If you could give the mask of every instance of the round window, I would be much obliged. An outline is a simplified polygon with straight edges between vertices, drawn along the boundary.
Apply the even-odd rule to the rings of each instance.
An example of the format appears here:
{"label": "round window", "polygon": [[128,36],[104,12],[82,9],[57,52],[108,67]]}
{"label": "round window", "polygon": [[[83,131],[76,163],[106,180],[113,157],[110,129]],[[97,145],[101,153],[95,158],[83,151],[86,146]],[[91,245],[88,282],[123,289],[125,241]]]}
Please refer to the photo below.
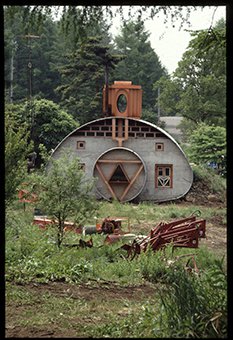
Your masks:
{"label": "round window", "polygon": [[127,105],[127,99],[125,95],[124,94],[120,94],[122,95],[119,95],[117,102],[117,107],[118,111],[122,113],[126,111]]}

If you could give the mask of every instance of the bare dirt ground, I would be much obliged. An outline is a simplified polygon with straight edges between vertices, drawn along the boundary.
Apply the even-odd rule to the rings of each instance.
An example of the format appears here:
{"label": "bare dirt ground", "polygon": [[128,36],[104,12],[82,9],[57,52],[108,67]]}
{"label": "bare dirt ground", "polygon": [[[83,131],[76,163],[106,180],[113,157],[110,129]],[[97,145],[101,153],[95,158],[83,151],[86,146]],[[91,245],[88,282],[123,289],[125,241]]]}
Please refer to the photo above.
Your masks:
{"label": "bare dirt ground", "polygon": [[[83,284],[79,285],[70,284],[58,282],[53,282],[46,284],[37,284],[33,283],[26,285],[28,291],[34,294],[35,296],[48,293],[58,297],[77,299],[86,301],[86,303],[94,303],[94,301],[105,301],[103,300],[114,301],[119,300],[119,304],[124,300],[135,300],[139,301],[147,296],[151,296],[155,291],[155,287],[149,284],[145,284],[137,287],[123,287],[105,282],[105,284],[95,284],[91,286]],[[67,338],[77,337],[77,333],[71,329],[72,327],[66,329],[62,328],[62,330],[57,323],[48,326],[44,325],[40,328],[30,325],[24,327],[20,326],[14,326],[13,319],[17,319],[17,317],[25,311],[28,307],[27,305],[14,305],[16,304],[7,306],[6,338],[12,338],[16,337],[21,338],[44,338],[69,337]],[[76,318],[73,322],[84,324],[93,324],[95,317],[90,316],[89,318]],[[40,307],[35,305],[35,314],[37,308]],[[124,314],[124,309],[122,309],[120,313]]]}
{"label": "bare dirt ground", "polygon": [[[135,287],[125,287],[115,286],[107,282],[100,284],[95,283],[87,285],[76,285],[58,282],[53,282],[46,284],[28,284],[24,286],[27,290],[29,292],[36,296],[39,296],[48,292],[53,296],[60,297],[72,297],[72,299],[82,299],[89,303],[100,303],[97,301],[112,301],[135,300],[139,301],[145,299],[146,296],[152,296],[156,289],[156,287],[148,283]],[[16,321],[20,316],[28,308],[27,304],[17,304],[13,302],[6,306],[6,314],[5,337],[8,338],[56,338],[60,337],[75,338],[89,337],[84,335],[77,336],[77,331],[71,326],[66,328],[60,327],[58,323],[51,323],[50,325],[36,326],[28,324],[24,326],[19,326]],[[215,216],[207,220],[207,238],[200,241],[202,245],[205,245],[219,256],[226,255],[227,245],[227,229],[221,218]],[[90,317],[85,319],[78,319],[71,321],[83,324],[89,324],[91,326],[95,321],[90,314]],[[215,204],[217,209],[221,208],[221,203],[216,203],[208,202],[212,208]],[[37,311],[38,305],[33,306],[35,314]],[[184,206],[185,205],[190,203],[183,202]]]}

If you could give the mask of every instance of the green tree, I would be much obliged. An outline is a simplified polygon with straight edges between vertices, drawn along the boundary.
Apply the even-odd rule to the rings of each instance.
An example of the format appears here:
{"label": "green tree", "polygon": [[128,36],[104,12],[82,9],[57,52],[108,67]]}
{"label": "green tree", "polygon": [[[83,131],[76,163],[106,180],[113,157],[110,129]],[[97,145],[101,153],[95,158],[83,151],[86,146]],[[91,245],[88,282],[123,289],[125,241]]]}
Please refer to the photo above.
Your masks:
{"label": "green tree", "polygon": [[55,148],[60,141],[69,133],[79,126],[79,124],[69,114],[59,107],[59,105],[49,100],[43,99],[38,100],[34,100],[31,102],[27,102],[21,106],[21,110],[18,116],[19,121],[26,121],[30,128],[30,135],[31,139],[34,143],[34,148],[36,152],[39,152],[39,144],[43,144],[49,152],[53,148]]}
{"label": "green tree", "polygon": [[156,94],[157,94],[156,99],[156,106],[158,110],[158,99],[159,101],[161,116],[172,116],[179,115],[179,111],[177,108],[178,103],[180,99],[180,95],[181,89],[179,85],[179,83],[177,83],[175,79],[174,80],[170,75],[162,76],[159,80],[154,83],[153,88]]}
{"label": "green tree", "polygon": [[94,180],[86,179],[78,158],[72,158],[71,154],[68,152],[62,155],[58,160],[50,159],[49,167],[40,173],[31,173],[28,180],[28,188],[37,195],[37,203],[39,208],[55,221],[57,221],[57,244],[59,248],[62,244],[64,232],[65,222],[67,218],[73,222],[81,225],[97,208],[97,204],[92,193],[94,182]]}
{"label": "green tree", "polygon": [[131,21],[121,27],[121,32],[114,40],[117,52],[126,55],[126,58],[117,64],[114,74],[115,80],[127,80],[132,81],[133,84],[142,86],[143,92],[143,98],[142,107],[144,111],[143,117],[148,115],[145,114],[148,110],[152,112],[154,116],[156,115],[155,106],[155,101],[156,95],[153,89],[153,84],[166,74],[166,70],[161,64],[157,55],[152,48],[150,42],[148,41],[149,37],[149,33],[145,30],[144,23],[140,20],[135,22]]}
{"label": "green tree", "polygon": [[[25,8],[22,6],[15,6],[13,13],[11,7],[5,8],[4,15],[4,31],[5,53],[5,78],[6,100],[13,100],[13,102],[18,102],[35,95],[39,97],[47,98],[54,101],[58,101],[58,97],[53,90],[58,86],[60,79],[56,65],[59,61],[60,55],[57,51],[57,42],[60,38],[57,23],[53,22],[50,16],[43,14],[43,25],[38,26],[36,23],[25,19]],[[10,99],[10,88],[12,91],[13,97]]]}
{"label": "green tree", "polygon": [[225,26],[224,20],[220,20],[212,30],[203,30],[192,33],[193,38],[190,42],[188,49],[183,55],[182,60],[179,62],[178,67],[171,78],[164,78],[155,84],[155,88],[161,87],[160,106],[167,114],[176,113],[195,123],[202,122],[223,126],[225,126],[226,120],[226,67]]}
{"label": "green tree", "polygon": [[109,71],[115,67],[115,66],[122,58],[121,56],[112,54],[111,51],[110,46],[105,44],[102,37],[98,36],[99,37],[89,37],[82,43],[75,53],[70,54],[68,57],[69,62],[61,70],[62,78],[65,83],[58,87],[57,90],[62,93],[62,98],[63,104],[81,124],[82,124],[93,119],[99,118],[100,114],[102,111],[102,93],[104,82],[108,82]]}
{"label": "green tree", "polygon": [[[169,22],[171,23],[173,27],[177,24],[181,26],[185,23],[189,23],[190,13],[196,10],[198,6],[135,6],[133,5],[127,6],[127,12],[124,10],[126,6],[125,5],[117,6],[98,6],[80,6],[66,5],[62,6],[36,5],[35,6],[27,5],[28,6],[23,6],[25,19],[29,22],[36,22],[39,24],[43,24],[43,18],[42,14],[46,13],[51,16],[52,10],[55,14],[61,7],[63,11],[63,25],[65,30],[73,29],[76,25],[78,35],[82,34],[87,25],[96,22],[104,17],[112,22],[112,20],[115,16],[120,15],[121,21],[125,22],[129,19],[131,20],[136,18],[139,20],[153,19],[159,14],[163,15],[165,24]],[[14,16],[16,6],[4,6],[9,9]],[[201,6],[202,8],[206,6]]]}
{"label": "green tree", "polygon": [[9,204],[15,197],[17,186],[22,182],[25,177],[27,170],[27,162],[26,160],[29,153],[32,149],[32,144],[28,144],[29,133],[26,124],[19,125],[12,110],[10,105],[5,107],[5,173],[5,196],[6,204]]}
{"label": "green tree", "polygon": [[189,153],[191,161],[205,166],[209,163],[216,163],[218,173],[226,174],[226,130],[224,127],[216,126],[210,126],[204,123],[200,123],[190,136],[189,141],[190,142]]}

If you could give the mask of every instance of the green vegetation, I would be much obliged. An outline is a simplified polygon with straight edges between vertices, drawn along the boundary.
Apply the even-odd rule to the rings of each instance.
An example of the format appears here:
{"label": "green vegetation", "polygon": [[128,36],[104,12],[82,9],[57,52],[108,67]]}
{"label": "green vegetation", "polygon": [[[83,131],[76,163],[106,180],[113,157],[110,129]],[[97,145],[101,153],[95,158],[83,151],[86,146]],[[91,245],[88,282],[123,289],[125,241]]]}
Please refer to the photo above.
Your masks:
{"label": "green vegetation", "polygon": [[141,21],[130,21],[122,27],[120,33],[115,38],[115,47],[119,53],[125,55],[124,59],[118,63],[114,71],[113,76],[113,80],[131,80],[133,84],[137,84],[142,86],[143,91],[142,114],[143,119],[156,123],[157,121],[157,109],[155,106],[155,98],[157,98],[157,93],[155,93],[152,85],[167,73],[166,69],[162,66],[161,62],[151,46],[149,39],[150,33],[146,31],[144,23]]}
{"label": "green vegetation", "polygon": [[212,193],[217,194],[222,201],[223,202],[225,202],[226,196],[226,178],[218,175],[214,169],[212,169],[195,164],[193,164],[192,169],[193,169],[194,177],[194,185],[198,183],[200,183],[206,187],[208,192]]}
{"label": "green vegetation", "polygon": [[[160,87],[161,93],[160,100],[161,112],[165,115],[177,115],[182,116],[190,123],[196,124],[203,122],[208,125],[225,126],[226,122],[226,48],[225,44],[226,40],[225,25],[224,20],[220,20],[211,30],[201,30],[192,33],[193,39],[191,40],[187,49],[173,74],[167,77],[163,77],[154,84],[155,89]],[[188,131],[192,132],[192,126],[190,126]]]}
{"label": "green vegetation", "polygon": [[93,213],[96,209],[96,203],[92,193],[94,184],[94,180],[87,180],[81,165],[79,159],[73,156],[71,151],[67,149],[61,154],[59,159],[55,159],[51,158],[47,168],[29,175],[27,181],[28,190],[37,196],[37,207],[53,220],[57,220],[57,244],[59,248],[63,240],[65,222],[68,218],[72,218],[72,222],[82,225],[89,215]]}
{"label": "green vegetation", "polygon": [[[56,230],[51,227],[44,231],[32,224],[33,214],[33,207],[28,204],[25,212],[18,201],[7,211],[6,222],[6,296],[7,304],[28,305],[27,309],[18,317],[17,324],[26,327],[30,324],[36,327],[49,324],[53,320],[62,333],[68,327],[70,334],[97,337],[171,337],[227,337],[227,281],[224,251],[217,254],[212,252],[203,245],[196,249],[177,249],[173,254],[171,246],[163,252],[153,252],[149,249],[131,261],[127,260],[125,250],[119,249],[121,242],[110,245],[104,245],[105,235],[97,234],[92,235],[94,247],[85,249],[79,248],[56,247]],[[150,203],[142,203],[138,205],[102,202],[97,202],[97,217],[105,216],[107,210],[110,215],[130,217],[131,232],[147,234],[152,226],[162,220],[170,220],[184,216],[189,216],[194,210],[200,210],[202,218],[210,219],[214,214],[223,220],[226,210],[200,206],[182,206],[174,204],[158,205]],[[104,296],[98,293],[88,302],[82,295],[74,299],[71,295],[62,293],[55,295],[46,290],[41,294],[31,293],[26,284],[47,284],[52,282],[71,285],[70,290],[77,285],[84,285],[103,291]],[[154,292],[139,298],[134,294],[130,300],[107,297],[110,288],[117,292],[123,289],[135,289],[146,284],[154,288]],[[64,234],[64,243],[76,244],[80,238],[88,240],[90,235],[83,236],[67,230]],[[194,272],[193,262],[188,262],[191,252],[194,256],[199,272]],[[94,224],[94,216],[90,215],[87,223]],[[41,307],[38,314],[33,312],[40,303]],[[191,273],[186,271],[185,267],[189,263]],[[91,324],[84,321],[91,315]],[[77,310],[79,319],[77,323]]]}
{"label": "green vegetation", "polygon": [[212,162],[216,164],[218,174],[226,175],[226,128],[219,126],[209,126],[204,123],[200,123],[197,127],[192,133],[189,140],[190,144],[189,152],[191,161],[192,161],[198,164],[207,164]]}
{"label": "green vegetation", "polygon": [[26,124],[19,125],[15,118],[12,110],[7,108],[5,112],[5,171],[5,198],[6,204],[9,204],[15,197],[17,187],[23,180],[25,176],[26,170],[26,158],[28,154],[32,149],[32,143],[28,143],[29,134],[27,130],[28,128]]}
{"label": "green vegetation", "polygon": [[[33,147],[43,162],[62,139],[80,124],[100,116],[102,89],[105,81],[128,80],[142,86],[144,93],[143,118],[155,122],[158,88],[160,93],[159,103],[162,115],[182,115],[186,119],[182,122],[187,141],[191,140],[191,146],[185,146],[189,159],[194,162],[194,191],[199,183],[204,189],[204,193],[214,193],[225,204],[226,180],[206,167],[206,162],[216,162],[222,175],[226,173],[225,113],[226,93],[225,22],[221,21],[208,30],[196,31],[174,74],[169,76],[148,42],[149,34],[145,31],[143,15],[153,18],[162,11],[166,20],[171,17],[172,21],[186,21],[183,9],[190,15],[190,6],[140,6],[135,11],[130,7],[130,20],[125,20],[121,5],[118,11],[122,16],[122,26],[119,35],[114,39],[108,34],[113,12],[112,6],[64,6],[61,19],[54,21],[50,6],[11,6],[4,6],[5,106],[5,196],[6,202],[5,251],[6,304],[8,329],[27,328],[51,330],[54,326],[58,333],[70,337],[158,337],[227,338],[227,281],[225,240],[220,247],[208,248],[203,240],[198,249],[176,249],[173,253],[171,247],[155,253],[149,249],[131,261],[126,258],[126,252],[120,248],[122,242],[108,245],[104,243],[105,235],[95,234],[90,237],[64,230],[64,220],[70,220],[79,224],[95,224],[95,217],[102,218],[109,216],[128,217],[131,233],[147,235],[157,223],[189,216],[198,212],[207,222],[207,238],[216,220],[218,225],[214,230],[222,234],[226,226],[226,207],[177,203],[157,204],[143,202],[137,205],[129,203],[91,201],[90,194],[93,183],[86,183],[79,161],[67,158],[53,161],[53,167],[45,171],[45,165],[26,176],[26,160]],[[39,197],[36,206],[58,221],[58,225],[44,230],[33,224],[34,203],[24,205],[16,199],[17,190],[23,182],[27,182],[29,187]],[[95,245],[91,248],[66,247],[91,237]],[[198,268],[197,273],[192,255]]]}

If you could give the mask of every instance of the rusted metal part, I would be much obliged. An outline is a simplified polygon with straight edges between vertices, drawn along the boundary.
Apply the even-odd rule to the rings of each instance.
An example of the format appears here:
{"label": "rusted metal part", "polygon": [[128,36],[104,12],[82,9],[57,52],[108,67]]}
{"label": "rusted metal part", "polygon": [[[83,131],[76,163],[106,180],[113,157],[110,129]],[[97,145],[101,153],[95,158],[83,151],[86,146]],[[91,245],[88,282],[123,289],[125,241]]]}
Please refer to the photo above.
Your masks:
{"label": "rusted metal part", "polygon": [[[109,234],[124,234],[126,233],[122,231],[122,222],[127,222],[128,230],[129,233],[130,229],[129,220],[128,218],[116,217],[107,217],[100,221],[101,220],[96,220],[96,224],[94,225],[85,226],[77,225],[74,223],[69,221],[65,221],[64,224],[64,231],[73,231],[78,234],[89,235],[98,233]],[[50,219],[46,216],[34,216],[33,223],[33,224],[38,225],[40,229],[45,229],[50,225],[57,225],[59,221]]]}
{"label": "rusted metal part", "polygon": [[155,227],[151,229],[150,233],[141,240],[135,239],[130,247],[126,247],[122,248],[127,250],[128,257],[134,258],[136,254],[140,254],[141,252],[146,250],[149,245],[150,245],[154,252],[164,247],[168,244],[171,243],[173,247],[198,248],[199,242],[199,238],[203,238],[206,237],[206,221],[203,219],[196,220],[196,216],[190,216],[190,217],[177,220],[169,223],[165,222],[161,222]]}
{"label": "rusted metal part", "polygon": [[108,217],[104,219],[102,223],[101,230],[104,234],[111,234],[115,232],[120,232],[122,225],[122,219],[120,218],[116,218]]}
{"label": "rusted metal part", "polygon": [[[47,229],[48,226],[57,225],[59,221],[47,218],[47,216],[34,216],[33,223],[34,225],[38,225],[39,228],[43,229]],[[78,226],[74,223],[69,221],[65,221],[64,224],[64,231],[73,231],[81,235],[83,226]]]}

